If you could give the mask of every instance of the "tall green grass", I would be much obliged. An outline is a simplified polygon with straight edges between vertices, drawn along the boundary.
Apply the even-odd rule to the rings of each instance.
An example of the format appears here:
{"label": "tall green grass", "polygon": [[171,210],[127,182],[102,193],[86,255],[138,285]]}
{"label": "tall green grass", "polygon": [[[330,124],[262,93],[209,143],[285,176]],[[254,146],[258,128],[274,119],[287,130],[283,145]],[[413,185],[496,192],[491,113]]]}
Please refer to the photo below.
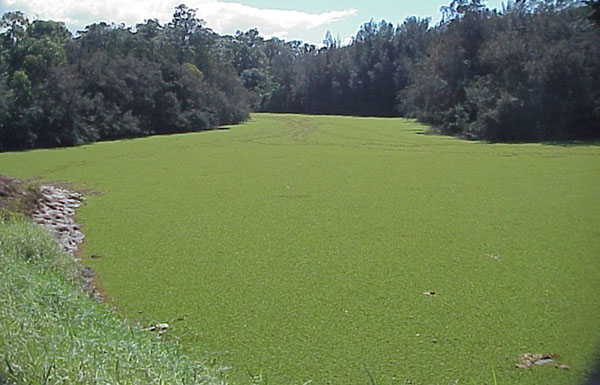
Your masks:
{"label": "tall green grass", "polygon": [[0,384],[225,384],[225,370],[214,362],[192,362],[180,352],[177,347],[124,320],[89,298],[78,286],[79,266],[68,256],[60,252],[48,233],[24,219],[0,220]]}
{"label": "tall green grass", "polygon": [[[0,172],[17,177],[41,176],[46,180],[65,180],[95,192],[77,214],[87,236],[84,248],[85,262],[97,270],[102,287],[120,313],[144,323],[184,317],[174,332],[190,355],[216,351],[231,368],[232,379],[243,381],[260,374],[272,384],[369,384],[371,376],[379,384],[450,384],[454,383],[501,384],[575,384],[586,379],[600,348],[600,256],[600,147],[590,145],[492,144],[426,135],[427,127],[408,120],[257,114],[249,123],[220,131],[111,142],[66,149],[0,154]],[[551,365],[525,370],[515,369],[519,355],[527,352],[553,354],[571,370],[558,370]],[[434,290],[436,297],[422,294]]]}

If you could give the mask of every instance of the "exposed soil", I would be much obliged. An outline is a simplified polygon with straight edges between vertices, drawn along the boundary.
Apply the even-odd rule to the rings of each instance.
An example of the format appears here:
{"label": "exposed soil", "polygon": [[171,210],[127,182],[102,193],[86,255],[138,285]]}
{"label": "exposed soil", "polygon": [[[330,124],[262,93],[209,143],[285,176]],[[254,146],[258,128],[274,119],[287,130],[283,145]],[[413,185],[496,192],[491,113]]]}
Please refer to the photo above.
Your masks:
{"label": "exposed soil", "polygon": [[[5,213],[16,212],[31,216],[34,222],[47,228],[54,237],[62,251],[71,256],[79,263],[78,252],[79,245],[83,242],[84,236],[80,225],[75,222],[75,210],[83,204],[85,197],[81,193],[61,187],[24,182],[7,176],[0,175],[0,207]],[[95,274],[90,268],[80,265],[81,275],[84,288],[92,297],[98,300],[103,300],[95,284]]]}
{"label": "exposed soil", "polygon": [[29,216],[37,206],[37,203],[41,196],[38,184],[33,182],[26,182],[22,181],[2,175],[0,175],[0,208],[9,212],[18,212]]}

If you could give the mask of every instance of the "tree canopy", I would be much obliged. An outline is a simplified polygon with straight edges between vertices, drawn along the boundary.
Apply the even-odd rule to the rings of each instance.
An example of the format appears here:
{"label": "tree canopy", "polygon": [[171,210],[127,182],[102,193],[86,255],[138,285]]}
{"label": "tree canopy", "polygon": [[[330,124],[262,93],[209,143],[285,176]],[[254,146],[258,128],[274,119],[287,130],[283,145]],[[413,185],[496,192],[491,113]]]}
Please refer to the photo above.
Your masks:
{"label": "tree canopy", "polygon": [[298,41],[262,38],[258,30],[240,31],[232,36],[222,36],[207,28],[194,10],[182,5],[176,7],[171,22],[163,25],[153,18],[132,28],[104,23],[91,24],[74,36],[61,22],[38,20],[30,22],[22,12],[6,12],[0,22],[0,150],[74,145],[99,140],[208,129],[245,120],[251,110],[259,111],[372,116],[403,116],[417,118],[448,134],[497,141],[526,141],[600,138],[600,26],[597,0],[513,0],[500,11],[487,9],[484,0],[454,0],[442,10],[443,20],[433,27],[428,19],[409,18],[397,26],[385,21],[364,23],[350,44],[343,45],[328,33],[321,48]]}
{"label": "tree canopy", "polygon": [[2,19],[2,44],[0,51],[0,150],[75,145],[92,141],[166,133],[202,130],[243,121],[248,117],[250,93],[244,88],[233,66],[219,60],[219,54],[214,48],[220,40],[219,36],[209,29],[203,27],[203,21],[196,18],[194,11],[182,5],[176,8],[172,21],[164,26],[155,20],[150,20],[131,29],[120,25],[101,23],[88,26],[76,36],[72,36],[63,23],[36,20],[31,22],[20,12],[6,13]]}

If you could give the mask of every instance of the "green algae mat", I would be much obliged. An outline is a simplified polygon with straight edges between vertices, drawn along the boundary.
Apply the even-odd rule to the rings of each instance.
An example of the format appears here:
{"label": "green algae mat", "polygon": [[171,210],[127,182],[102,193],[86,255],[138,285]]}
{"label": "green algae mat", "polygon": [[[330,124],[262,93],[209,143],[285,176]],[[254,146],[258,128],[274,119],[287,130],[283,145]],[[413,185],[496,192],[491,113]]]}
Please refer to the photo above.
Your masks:
{"label": "green algae mat", "polygon": [[600,362],[600,147],[589,144],[490,144],[426,135],[427,128],[410,120],[263,114],[255,114],[249,123],[217,131],[102,143],[74,148],[0,154],[0,173],[16,177],[39,177],[47,181],[65,181],[89,192],[87,202],[77,215],[87,236],[82,252],[84,261],[98,273],[99,283],[117,311],[144,324],[171,321],[172,328],[165,336],[179,340],[191,353],[214,353],[229,366],[233,383],[249,383],[261,377],[264,384],[454,384],[581,384]]}

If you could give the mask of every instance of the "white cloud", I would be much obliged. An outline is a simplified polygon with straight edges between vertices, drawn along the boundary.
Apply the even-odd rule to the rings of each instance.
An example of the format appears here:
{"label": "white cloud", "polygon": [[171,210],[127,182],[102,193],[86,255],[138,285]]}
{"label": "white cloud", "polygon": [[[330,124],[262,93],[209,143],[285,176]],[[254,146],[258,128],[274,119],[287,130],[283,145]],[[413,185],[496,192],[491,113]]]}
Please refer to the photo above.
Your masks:
{"label": "white cloud", "polygon": [[237,3],[230,3],[213,0],[203,2],[202,6],[198,6],[198,15],[206,20],[209,27],[224,33],[231,33],[238,29],[243,30],[256,27],[266,36],[277,36],[285,38],[289,31],[301,29],[312,29],[336,22],[348,16],[356,15],[357,11],[353,9],[349,9],[341,11],[331,11],[317,14],[295,11],[268,9],[261,9]]}
{"label": "white cloud", "polygon": [[269,9],[262,9],[234,2],[228,2],[217,0],[103,0],[0,0],[1,8],[5,10],[21,10],[31,18],[50,19],[65,22],[71,30],[79,30],[91,23],[103,21],[134,25],[147,19],[156,18],[163,23],[170,21],[175,6],[183,2],[191,8],[197,9],[197,16],[206,21],[207,26],[220,33],[231,34],[238,30],[247,30],[251,28],[258,28],[262,35],[267,37],[296,38],[299,33],[328,25],[357,14],[355,9],[317,13],[309,13],[300,11]]}

